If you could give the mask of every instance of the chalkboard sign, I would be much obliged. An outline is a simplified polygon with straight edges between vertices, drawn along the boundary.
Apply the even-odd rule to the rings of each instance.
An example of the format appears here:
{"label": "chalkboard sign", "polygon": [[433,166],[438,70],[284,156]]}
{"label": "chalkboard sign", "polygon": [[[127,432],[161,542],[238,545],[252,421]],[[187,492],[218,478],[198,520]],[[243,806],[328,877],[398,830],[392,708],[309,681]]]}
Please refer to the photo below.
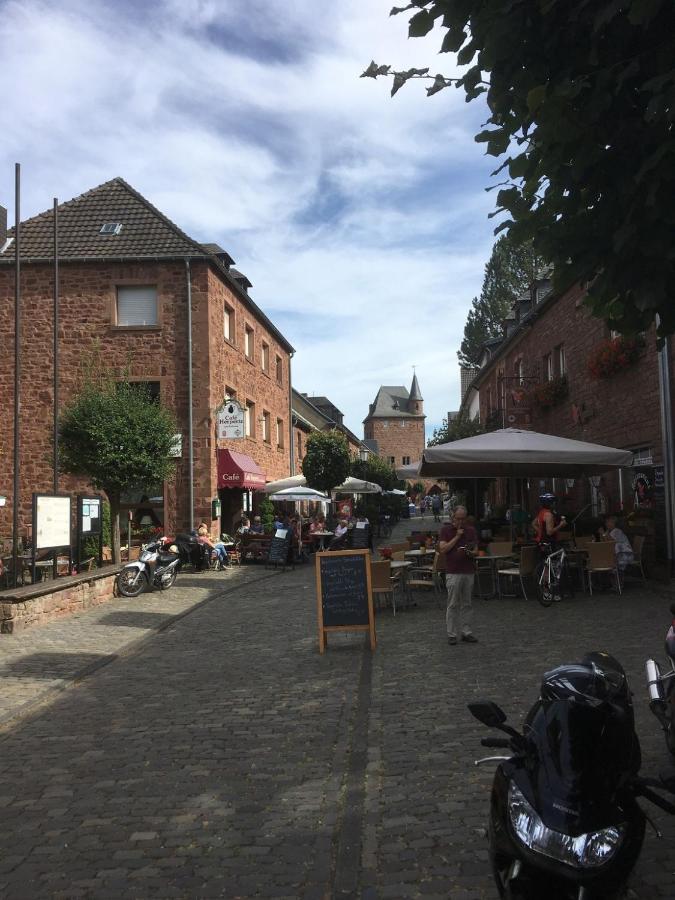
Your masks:
{"label": "chalkboard sign", "polygon": [[[365,549],[369,547],[370,543],[370,530],[367,523],[356,523],[355,527],[350,532],[350,546],[354,549]],[[359,527],[360,524],[366,527]]]}
{"label": "chalkboard sign", "polygon": [[278,529],[271,541],[268,555],[267,564],[274,566],[280,565],[284,568],[288,563],[292,533],[290,529],[285,530]]}
{"label": "chalkboard sign", "polygon": [[376,645],[370,569],[370,555],[368,550],[355,550],[320,552],[316,554],[316,576],[319,635],[319,649],[323,654],[327,640],[327,632],[348,630],[369,632],[371,651]]}

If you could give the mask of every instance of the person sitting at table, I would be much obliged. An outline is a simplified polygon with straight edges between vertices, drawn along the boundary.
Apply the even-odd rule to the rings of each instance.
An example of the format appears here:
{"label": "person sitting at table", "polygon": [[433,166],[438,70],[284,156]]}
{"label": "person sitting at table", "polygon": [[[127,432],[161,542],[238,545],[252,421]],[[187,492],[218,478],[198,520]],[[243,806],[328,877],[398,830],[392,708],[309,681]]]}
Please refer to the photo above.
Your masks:
{"label": "person sitting at table", "polygon": [[617,522],[615,516],[607,516],[605,519],[605,528],[602,534],[602,540],[616,542],[614,546],[617,564],[621,577],[623,575],[627,566],[634,562],[634,556],[632,547],[628,538],[624,532],[617,526]]}
{"label": "person sitting at table", "polygon": [[341,519],[338,524],[330,544],[330,549],[336,549],[345,544],[348,527],[348,523],[346,519]]}
{"label": "person sitting at table", "polygon": [[310,526],[310,534],[317,532],[321,533],[327,531],[326,527],[325,516],[320,512],[312,522]]}
{"label": "person sitting at table", "polygon": [[222,565],[227,565],[227,551],[222,541],[212,542],[209,533],[207,525],[203,522],[199,527],[197,536],[199,543],[210,551],[215,551]]}
{"label": "person sitting at table", "polygon": [[239,536],[249,533],[251,531],[249,519],[245,516],[243,516],[238,527],[236,531],[236,535]]}
{"label": "person sitting at table", "polygon": [[260,517],[261,516],[257,515],[253,517],[253,522],[250,528],[251,533],[262,534],[264,533],[264,528]]}

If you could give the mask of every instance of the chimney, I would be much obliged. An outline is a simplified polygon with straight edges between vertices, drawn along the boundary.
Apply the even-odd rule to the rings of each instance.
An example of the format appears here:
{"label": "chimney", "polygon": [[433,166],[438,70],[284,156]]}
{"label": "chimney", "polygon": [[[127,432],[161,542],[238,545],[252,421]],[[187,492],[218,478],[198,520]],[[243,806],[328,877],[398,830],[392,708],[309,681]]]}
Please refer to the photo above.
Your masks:
{"label": "chimney", "polygon": [[0,250],[2,250],[7,239],[7,209],[0,204]]}

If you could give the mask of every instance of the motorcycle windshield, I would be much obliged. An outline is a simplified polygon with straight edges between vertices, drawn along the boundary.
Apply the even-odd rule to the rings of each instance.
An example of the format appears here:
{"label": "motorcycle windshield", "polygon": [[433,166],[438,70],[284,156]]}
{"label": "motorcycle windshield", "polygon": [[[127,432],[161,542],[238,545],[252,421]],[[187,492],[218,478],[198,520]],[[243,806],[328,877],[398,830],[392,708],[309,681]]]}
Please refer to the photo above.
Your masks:
{"label": "motorcycle windshield", "polygon": [[639,747],[630,712],[620,705],[599,701],[593,705],[570,698],[565,700],[539,701],[530,718],[526,734],[534,749],[534,762],[529,775],[533,803],[547,827],[575,835],[601,828],[618,817],[617,794],[624,779],[639,769]]}

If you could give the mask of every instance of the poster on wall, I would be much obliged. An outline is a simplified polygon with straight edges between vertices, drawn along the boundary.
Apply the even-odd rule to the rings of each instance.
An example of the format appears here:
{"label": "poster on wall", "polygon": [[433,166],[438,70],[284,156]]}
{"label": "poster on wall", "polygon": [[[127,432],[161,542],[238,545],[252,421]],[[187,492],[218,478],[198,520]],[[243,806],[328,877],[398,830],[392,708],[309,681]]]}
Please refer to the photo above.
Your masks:
{"label": "poster on wall", "polygon": [[35,546],[36,550],[69,547],[71,543],[71,500],[70,496],[42,495],[34,494],[34,524]]}
{"label": "poster on wall", "polygon": [[653,492],[654,480],[653,469],[650,467],[642,467],[635,471],[632,477],[631,482],[633,497],[633,504],[635,509],[648,508],[653,508]]}

